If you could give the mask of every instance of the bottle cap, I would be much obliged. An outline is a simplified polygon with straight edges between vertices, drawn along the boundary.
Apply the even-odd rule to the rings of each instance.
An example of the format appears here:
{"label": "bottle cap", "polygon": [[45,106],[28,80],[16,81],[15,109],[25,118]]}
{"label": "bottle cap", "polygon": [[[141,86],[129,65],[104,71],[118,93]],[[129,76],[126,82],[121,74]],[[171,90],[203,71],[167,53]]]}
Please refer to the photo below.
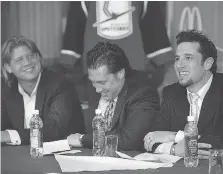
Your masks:
{"label": "bottle cap", "polygon": [[195,117],[193,116],[188,116],[187,119],[187,121],[195,121]]}
{"label": "bottle cap", "polygon": [[39,114],[39,110],[35,110],[34,109],[33,114],[37,115],[35,114]]}
{"label": "bottle cap", "polygon": [[96,109],[95,112],[95,114],[101,114],[102,113],[101,109]]}

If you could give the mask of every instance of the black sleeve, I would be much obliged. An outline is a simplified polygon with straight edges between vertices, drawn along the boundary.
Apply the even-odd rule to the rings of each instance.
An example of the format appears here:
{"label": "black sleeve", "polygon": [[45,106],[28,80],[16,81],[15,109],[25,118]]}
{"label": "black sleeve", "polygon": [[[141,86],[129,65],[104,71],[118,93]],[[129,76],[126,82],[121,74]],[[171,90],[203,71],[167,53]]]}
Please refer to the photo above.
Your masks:
{"label": "black sleeve", "polygon": [[163,90],[162,94],[163,100],[162,100],[160,112],[156,118],[156,123],[154,129],[154,131],[169,131],[170,129],[171,114],[170,109],[171,107],[170,104],[171,106],[170,97],[171,99],[170,94],[168,88],[169,87],[165,87]]}
{"label": "black sleeve", "polygon": [[85,133],[84,117],[82,113],[82,109],[76,92],[75,87],[72,83],[68,81],[64,81],[59,85],[57,89],[52,92],[49,100],[45,103],[44,104],[47,109],[43,112],[44,116],[44,141],[53,141],[55,140],[67,138],[71,133]]}
{"label": "black sleeve", "polygon": [[7,111],[5,102],[5,98],[3,94],[1,92],[1,130],[12,129],[13,129],[13,127],[9,118]]}
{"label": "black sleeve", "polygon": [[82,54],[83,50],[83,44],[86,20],[86,17],[83,10],[81,5],[81,1],[71,1],[67,17],[67,22],[65,31],[63,39],[63,42],[62,49],[67,50],[74,51],[75,53]]}
{"label": "black sleeve", "polygon": [[140,25],[145,54],[147,55],[148,59],[152,60],[156,65],[162,65],[168,62],[172,61],[173,58],[171,53],[170,57],[168,54],[166,57],[166,53],[172,52],[172,47],[170,46],[169,39],[167,35],[166,27],[165,26],[165,22],[160,6],[159,2],[148,2],[147,5],[147,9],[145,14],[143,18],[140,23]]}

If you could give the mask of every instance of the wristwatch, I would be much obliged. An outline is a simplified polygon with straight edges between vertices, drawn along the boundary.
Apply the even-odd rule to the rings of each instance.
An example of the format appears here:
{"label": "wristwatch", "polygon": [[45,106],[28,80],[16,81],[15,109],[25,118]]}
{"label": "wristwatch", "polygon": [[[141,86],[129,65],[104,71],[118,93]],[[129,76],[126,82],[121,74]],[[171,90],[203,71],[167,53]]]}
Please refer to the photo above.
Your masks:
{"label": "wristwatch", "polygon": [[82,148],[83,146],[82,139],[84,135],[85,134],[80,135],[79,140],[79,141],[81,145]]}
{"label": "wristwatch", "polygon": [[175,157],[175,148],[177,143],[174,143],[171,147],[170,151],[170,155],[174,155]]}

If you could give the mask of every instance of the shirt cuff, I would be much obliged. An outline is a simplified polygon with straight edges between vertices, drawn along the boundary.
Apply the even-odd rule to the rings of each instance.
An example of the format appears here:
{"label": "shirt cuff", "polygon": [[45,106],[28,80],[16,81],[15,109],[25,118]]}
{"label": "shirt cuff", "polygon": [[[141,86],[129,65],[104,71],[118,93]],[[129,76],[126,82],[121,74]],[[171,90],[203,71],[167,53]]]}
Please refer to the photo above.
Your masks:
{"label": "shirt cuff", "polygon": [[176,135],[175,138],[175,142],[177,143],[184,139],[184,131],[179,130]]}
{"label": "shirt cuff", "polygon": [[175,143],[173,142],[169,142],[167,143],[163,143],[158,146],[155,151],[155,153],[170,154],[170,152],[171,146]]}
{"label": "shirt cuff", "polygon": [[21,144],[21,140],[19,135],[17,131],[15,130],[7,130],[9,129],[5,130],[8,132],[10,137],[11,143],[7,143],[7,144],[14,145],[20,145]]}

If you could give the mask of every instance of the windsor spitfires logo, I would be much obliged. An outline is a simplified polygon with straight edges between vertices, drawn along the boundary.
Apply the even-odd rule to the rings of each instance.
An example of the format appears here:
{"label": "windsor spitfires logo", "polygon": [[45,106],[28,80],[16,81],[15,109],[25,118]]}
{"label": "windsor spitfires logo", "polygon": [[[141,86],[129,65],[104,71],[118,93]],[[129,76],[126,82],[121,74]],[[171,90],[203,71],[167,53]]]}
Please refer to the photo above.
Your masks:
{"label": "windsor spitfires logo", "polygon": [[93,27],[97,27],[97,34],[103,38],[115,40],[124,38],[132,34],[133,30],[132,18],[132,14],[135,10],[135,7],[132,6],[131,2],[127,1],[97,1],[96,4],[96,16],[97,22],[93,23]]}

